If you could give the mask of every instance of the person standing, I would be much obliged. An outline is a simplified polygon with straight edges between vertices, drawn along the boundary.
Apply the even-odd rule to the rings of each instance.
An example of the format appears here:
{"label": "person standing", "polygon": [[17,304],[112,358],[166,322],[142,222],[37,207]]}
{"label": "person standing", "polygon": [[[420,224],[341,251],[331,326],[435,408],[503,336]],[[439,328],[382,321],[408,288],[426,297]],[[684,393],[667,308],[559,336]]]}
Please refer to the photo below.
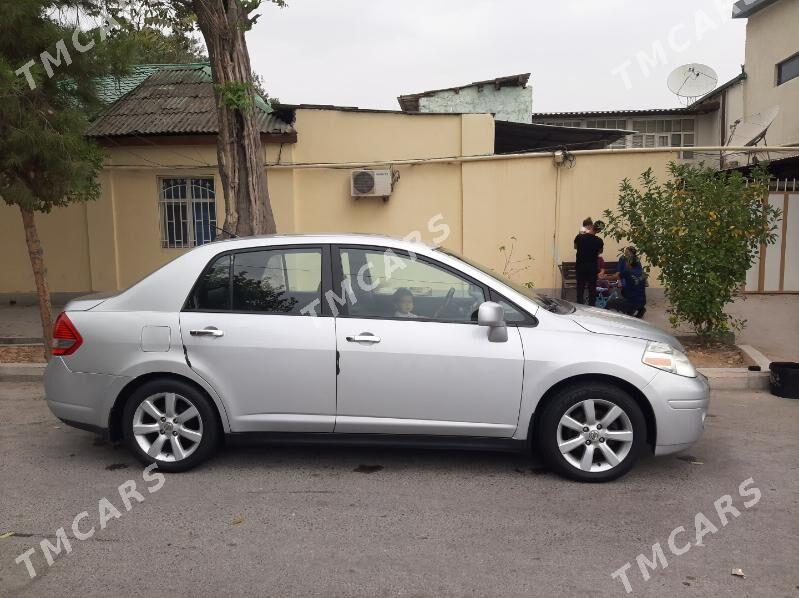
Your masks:
{"label": "person standing", "polygon": [[[585,299],[585,290],[588,286],[588,302],[589,306],[595,306],[597,293],[596,287],[598,272],[598,259],[604,248],[604,243],[596,234],[593,222],[588,225],[584,225],[587,232],[578,234],[575,238],[574,245],[576,252],[577,303],[583,304]],[[589,218],[583,222],[590,222]]]}

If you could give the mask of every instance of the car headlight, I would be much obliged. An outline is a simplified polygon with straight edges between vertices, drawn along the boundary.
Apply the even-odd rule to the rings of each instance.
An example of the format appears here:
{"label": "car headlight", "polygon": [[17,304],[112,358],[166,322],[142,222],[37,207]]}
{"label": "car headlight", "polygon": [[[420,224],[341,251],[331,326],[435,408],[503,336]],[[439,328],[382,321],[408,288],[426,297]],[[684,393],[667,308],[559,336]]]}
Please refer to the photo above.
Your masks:
{"label": "car headlight", "polygon": [[697,376],[696,370],[686,355],[681,351],[666,343],[650,341],[647,346],[642,359],[643,363],[656,368],[685,377],[689,377],[693,378]]}

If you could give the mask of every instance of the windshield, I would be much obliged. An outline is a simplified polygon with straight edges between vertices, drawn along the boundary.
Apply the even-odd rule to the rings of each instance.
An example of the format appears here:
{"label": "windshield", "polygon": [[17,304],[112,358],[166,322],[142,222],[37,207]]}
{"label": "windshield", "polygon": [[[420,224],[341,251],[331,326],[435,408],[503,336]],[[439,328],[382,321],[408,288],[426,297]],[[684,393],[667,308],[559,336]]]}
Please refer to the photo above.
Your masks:
{"label": "windshield", "polygon": [[509,287],[531,300],[541,307],[549,311],[557,313],[570,313],[574,311],[573,305],[566,301],[552,298],[542,295],[523,285],[513,281],[507,277],[494,271],[489,268],[459,254],[458,253],[440,247],[435,250],[459,260],[475,268],[488,275]]}

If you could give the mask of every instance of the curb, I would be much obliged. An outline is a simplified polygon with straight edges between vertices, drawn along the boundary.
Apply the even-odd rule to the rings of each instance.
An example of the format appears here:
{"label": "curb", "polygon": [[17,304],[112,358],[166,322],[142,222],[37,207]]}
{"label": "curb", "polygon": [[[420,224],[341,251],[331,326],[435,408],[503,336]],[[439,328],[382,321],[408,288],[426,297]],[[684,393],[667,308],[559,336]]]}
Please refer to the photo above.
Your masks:
{"label": "curb", "polygon": [[42,363],[4,363],[0,365],[0,382],[37,382],[42,380],[46,364]]}
{"label": "curb", "polygon": [[770,375],[768,371],[764,372],[754,372],[744,368],[698,368],[698,371],[707,378],[711,390],[768,390]]}
{"label": "curb", "polygon": [[760,351],[749,345],[739,345],[738,348],[752,361],[761,368],[762,372],[769,372],[769,368],[771,361],[762,353]]}
{"label": "curb", "polygon": [[769,370],[770,360],[758,350],[749,345],[738,345],[739,349],[746,355],[748,359],[761,368],[761,371],[752,371],[747,368],[698,368],[699,372],[706,376],[712,390],[769,390],[770,371]]}
{"label": "curb", "polygon": [[42,337],[24,337],[14,336],[12,337],[0,337],[0,345],[43,345],[44,341]]}

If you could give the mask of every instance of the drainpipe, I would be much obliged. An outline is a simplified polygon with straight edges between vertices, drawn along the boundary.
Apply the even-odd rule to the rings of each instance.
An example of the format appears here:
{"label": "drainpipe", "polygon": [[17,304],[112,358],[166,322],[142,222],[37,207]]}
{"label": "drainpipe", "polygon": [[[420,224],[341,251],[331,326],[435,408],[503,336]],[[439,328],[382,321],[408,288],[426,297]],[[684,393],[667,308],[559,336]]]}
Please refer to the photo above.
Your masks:
{"label": "drainpipe", "polygon": [[560,197],[561,175],[561,170],[565,163],[569,160],[569,156],[565,150],[559,150],[554,153],[553,160],[556,169],[555,190],[554,215],[553,246],[553,293],[556,288],[556,284],[558,276],[558,265],[560,261],[559,250],[559,234],[560,212]]}

